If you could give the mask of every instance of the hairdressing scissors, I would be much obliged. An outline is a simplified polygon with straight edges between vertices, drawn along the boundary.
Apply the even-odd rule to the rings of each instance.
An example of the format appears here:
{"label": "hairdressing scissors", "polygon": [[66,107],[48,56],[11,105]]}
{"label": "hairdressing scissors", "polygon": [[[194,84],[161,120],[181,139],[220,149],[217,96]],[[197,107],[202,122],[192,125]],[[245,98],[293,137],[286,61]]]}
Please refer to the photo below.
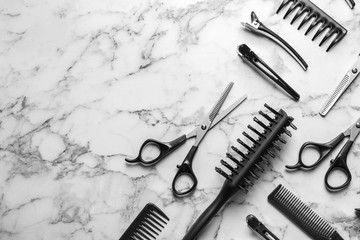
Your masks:
{"label": "hairdressing scissors", "polygon": [[[178,196],[185,195],[191,192],[196,188],[197,180],[192,168],[192,162],[199,145],[207,132],[229,114],[246,99],[246,95],[243,96],[222,112],[218,113],[221,108],[233,85],[231,81],[224,91],[221,97],[206,116],[202,120],[199,125],[190,132],[179,137],[169,142],[163,142],[153,139],[148,139],[141,145],[138,156],[134,159],[124,159],[129,163],[139,163],[145,166],[150,166],[155,164],[164,158],[186,142],[189,139],[195,137],[195,142],[186,156],[181,165],[177,165],[178,169],[173,181],[172,186],[174,194]],[[143,151],[148,145],[152,145],[159,150],[159,155],[152,159],[143,159]],[[185,181],[189,186],[183,187]],[[181,178],[184,176],[190,178]],[[181,189],[179,189],[179,185],[181,185]]]}
{"label": "hairdressing scissors", "polygon": [[[325,175],[325,182],[326,188],[330,191],[338,191],[342,190],[348,186],[352,178],[349,170],[347,164],[347,156],[351,148],[353,143],[360,132],[360,117],[354,124],[349,127],[346,131],[342,132],[336,137],[332,140],[326,143],[306,142],[303,144],[299,152],[299,156],[298,163],[292,166],[286,166],[287,169],[293,170],[303,168],[301,169],[310,170],[318,166],[327,156],[331,152],[339,145],[342,140],[348,137],[349,138],[344,145],[335,158],[330,161],[330,166]],[[328,179],[331,174],[336,170],[340,171],[346,175],[346,179],[344,183],[340,185],[336,186],[330,185]],[[319,158],[314,161],[310,164],[303,162],[302,155],[306,149],[311,148],[316,150],[319,154]]]}

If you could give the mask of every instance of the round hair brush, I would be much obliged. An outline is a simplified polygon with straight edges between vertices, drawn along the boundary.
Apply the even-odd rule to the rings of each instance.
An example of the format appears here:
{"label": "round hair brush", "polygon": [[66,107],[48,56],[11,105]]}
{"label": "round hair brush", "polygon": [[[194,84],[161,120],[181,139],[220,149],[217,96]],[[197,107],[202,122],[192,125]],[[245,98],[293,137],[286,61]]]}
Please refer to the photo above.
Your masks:
{"label": "round hair brush", "polygon": [[227,153],[227,158],[233,162],[233,165],[221,159],[221,164],[226,168],[225,171],[217,167],[214,169],[219,173],[226,178],[226,179],[218,195],[208,208],[201,215],[192,226],[182,240],[192,240],[196,238],[200,232],[211,220],[227,201],[229,201],[239,190],[245,193],[248,192],[249,187],[253,185],[253,180],[259,178],[257,174],[259,171],[263,172],[264,170],[261,165],[262,161],[269,165],[268,156],[275,158],[275,154],[270,150],[274,149],[281,150],[278,144],[280,142],[285,144],[287,142],[280,136],[284,133],[291,137],[290,131],[286,129],[290,125],[294,130],[296,127],[292,124],[293,118],[287,115],[285,111],[281,109],[278,113],[266,104],[265,107],[271,111],[275,117],[271,117],[260,110],[259,114],[261,115],[268,121],[268,125],[264,123],[254,116],[254,121],[262,127],[264,131],[260,131],[248,124],[248,128],[257,135],[256,139],[244,132],[242,134],[252,142],[252,146],[247,145],[247,144],[239,139],[236,141],[247,150],[245,154],[234,146],[231,147],[238,156],[234,156],[233,154]]}

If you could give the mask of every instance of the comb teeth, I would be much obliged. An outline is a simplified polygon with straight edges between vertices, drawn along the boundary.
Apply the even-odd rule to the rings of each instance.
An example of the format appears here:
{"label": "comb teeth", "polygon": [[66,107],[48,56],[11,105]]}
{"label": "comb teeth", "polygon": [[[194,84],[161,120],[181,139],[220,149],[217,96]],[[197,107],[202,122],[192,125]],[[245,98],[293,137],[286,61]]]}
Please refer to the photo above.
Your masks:
{"label": "comb teeth", "polygon": [[147,240],[156,239],[156,236],[158,236],[162,229],[169,219],[158,207],[151,203],[148,203],[142,210],[120,238],[119,240],[127,240],[131,239],[138,240]]}
{"label": "comb teeth", "polygon": [[309,0],[283,0],[276,13],[278,13],[289,4],[291,5],[286,12],[283,18],[285,19],[287,17],[297,9],[297,11],[292,20],[290,24],[292,24],[304,14],[305,16],[299,25],[297,30],[300,30],[306,23],[311,22],[308,28],[305,33],[306,35],[317,26],[319,25],[319,28],[311,40],[313,41],[320,35],[327,30],[328,31],[318,46],[321,46],[330,38],[334,35],[336,35],[335,39],[328,45],[327,52],[335,45],[347,34],[347,30],[321,9]]}
{"label": "comb teeth", "polygon": [[280,184],[274,190],[268,197],[268,201],[289,218],[293,221],[314,239],[321,240],[339,240],[343,239],[327,221],[326,221],[288,190]]}
{"label": "comb teeth", "polygon": [[254,116],[254,121],[259,124],[259,126],[263,128],[263,131],[258,130],[249,125],[248,128],[260,138],[253,137],[245,132],[241,133],[247,138],[251,144],[251,146],[239,139],[236,141],[248,152],[245,154],[235,146],[231,146],[231,149],[242,157],[244,161],[240,161],[231,154],[227,153],[227,158],[237,165],[234,167],[225,161],[221,159],[221,165],[227,168],[223,170],[217,167],[214,169],[235,186],[239,188],[243,192],[248,192],[247,188],[253,186],[252,179],[259,179],[257,172],[264,172],[264,169],[261,165],[262,161],[269,166],[270,162],[266,157],[266,155],[275,158],[275,154],[271,152],[271,148],[273,148],[280,151],[281,149],[276,141],[286,143],[286,141],[279,137],[284,133],[289,135],[291,133],[285,128],[289,126],[296,128],[292,123],[293,118],[288,116],[285,111],[281,110],[278,112],[266,104],[265,106],[275,117],[271,117],[267,114],[261,111],[259,113],[264,119],[268,121],[268,124],[266,124]]}

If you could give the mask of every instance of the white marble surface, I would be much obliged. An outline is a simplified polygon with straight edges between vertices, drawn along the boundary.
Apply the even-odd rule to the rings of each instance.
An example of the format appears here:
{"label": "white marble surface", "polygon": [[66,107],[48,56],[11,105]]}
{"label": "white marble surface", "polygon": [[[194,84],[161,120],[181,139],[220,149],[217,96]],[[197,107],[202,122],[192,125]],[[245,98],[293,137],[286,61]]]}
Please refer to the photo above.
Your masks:
{"label": "white marble surface", "polygon": [[[290,19],[282,20],[283,14],[274,14],[281,1],[260,0],[222,1],[194,1],[118,0],[84,1],[15,0],[0,2],[0,238],[8,240],[71,239],[118,239],[146,203],[153,202],[166,212],[171,219],[158,239],[181,239],[189,227],[216,196],[224,180],[214,169],[236,139],[266,103],[277,109],[282,108],[295,118],[294,123],[298,128],[281,152],[247,195],[238,195],[218,215],[204,231],[198,239],[260,239],[246,226],[245,217],[250,213],[255,215],[282,239],[309,239],[298,228],[267,202],[267,196],[279,183],[283,184],[332,224],[345,239],[360,239],[360,220],[355,218],[354,208],[360,207],[360,138],[355,142],[347,159],[354,179],[346,190],[335,194],[327,192],[322,179],[330,161],[320,165],[315,171],[290,173],[285,171],[284,165],[296,162],[299,148],[304,141],[311,140],[322,142],[328,141],[360,117],[360,78],[354,82],[325,119],[317,114],[323,103],[353,63],[360,50],[360,2],[356,0],[357,6],[351,11],[343,0],[314,1],[349,30],[348,35],[329,53],[314,43],[289,23]],[[149,137],[167,141],[191,130],[211,106],[230,81],[236,82],[224,107],[245,93],[249,98],[226,119],[209,132],[197,152],[193,166],[199,181],[197,190],[190,197],[174,198],[171,189],[171,184],[177,165],[181,162],[192,144],[191,140],[154,167],[128,166],[123,159],[137,155],[141,143]],[[302,98],[296,103],[247,66],[236,54],[236,46],[245,42],[299,92]],[[245,31],[240,23],[249,20],[252,9],[256,12],[262,22],[282,36],[296,48],[310,65],[305,73],[290,56],[273,42]]]}

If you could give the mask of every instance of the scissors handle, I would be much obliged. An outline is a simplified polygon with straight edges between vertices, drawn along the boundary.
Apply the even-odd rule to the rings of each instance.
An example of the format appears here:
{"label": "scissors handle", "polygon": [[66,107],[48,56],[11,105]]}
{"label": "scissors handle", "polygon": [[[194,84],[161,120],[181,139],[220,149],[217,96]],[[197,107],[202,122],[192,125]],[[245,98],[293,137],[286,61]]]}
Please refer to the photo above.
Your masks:
{"label": "scissors handle", "polygon": [[[137,157],[133,159],[124,159],[129,163],[139,163],[145,166],[150,166],[155,164],[164,158],[180,146],[185,143],[187,139],[186,135],[183,135],[178,138],[172,141],[168,142],[161,142],[157,140],[153,139],[148,139],[144,142],[140,148],[139,153]],[[143,159],[142,154],[145,147],[149,146],[150,145],[155,146],[159,151],[160,153],[156,158],[148,160],[147,159]]]}
{"label": "scissors handle", "polygon": [[[291,166],[287,165],[285,167],[290,170],[294,170],[302,168],[302,169],[309,170],[314,168],[320,164],[322,160],[324,160],[327,155],[342,141],[345,137],[344,133],[340,133],[339,135],[332,140],[326,143],[318,143],[309,141],[304,143],[301,147],[299,152],[298,161],[296,164]],[[306,163],[310,161],[308,161],[304,162],[302,157],[304,152],[310,148],[311,148],[315,150],[319,153],[319,155],[318,159],[310,162],[312,163]]]}
{"label": "scissors handle", "polygon": [[[197,179],[192,169],[192,162],[196,152],[198,148],[198,146],[193,146],[190,150],[182,163],[182,164],[177,166],[178,170],[173,180],[172,186],[173,192],[176,196],[183,196],[188,194],[194,190],[196,188],[197,184]],[[189,186],[184,187],[184,183],[189,184]],[[185,177],[189,177],[189,179],[182,179]]]}
{"label": "scissors handle", "polygon": [[[346,143],[335,158],[336,159],[332,159],[330,164],[331,164],[325,176],[325,182],[326,188],[330,191],[338,191],[342,190],[348,186],[351,181],[352,177],[347,165],[347,156],[353,143],[354,142],[350,140],[346,142]],[[337,170],[338,170],[340,171],[346,175],[346,181],[341,185],[337,186],[333,186],[329,184],[328,179],[331,174],[332,173]]]}

